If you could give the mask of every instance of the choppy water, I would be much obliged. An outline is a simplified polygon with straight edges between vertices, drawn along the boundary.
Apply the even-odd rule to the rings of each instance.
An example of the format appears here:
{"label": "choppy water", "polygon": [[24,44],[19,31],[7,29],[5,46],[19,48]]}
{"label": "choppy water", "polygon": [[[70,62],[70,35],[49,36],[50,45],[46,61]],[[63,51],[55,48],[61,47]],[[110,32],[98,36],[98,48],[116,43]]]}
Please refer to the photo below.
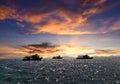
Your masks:
{"label": "choppy water", "polygon": [[41,61],[37,62],[23,62],[22,60],[18,59],[0,59],[0,84],[120,84],[120,57],[110,57],[108,58],[97,58],[90,60],[86,60],[68,59],[57,60],[51,59],[45,59]]}

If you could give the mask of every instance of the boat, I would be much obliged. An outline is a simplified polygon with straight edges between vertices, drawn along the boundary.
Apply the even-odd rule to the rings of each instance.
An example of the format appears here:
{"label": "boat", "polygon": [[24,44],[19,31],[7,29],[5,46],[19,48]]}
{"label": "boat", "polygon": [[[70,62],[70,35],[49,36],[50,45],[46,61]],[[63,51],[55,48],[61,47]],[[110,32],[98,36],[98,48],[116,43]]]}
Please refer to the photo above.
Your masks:
{"label": "boat", "polygon": [[92,59],[94,58],[87,55],[82,55],[84,56],[79,56],[75,59]]}
{"label": "boat", "polygon": [[62,58],[59,54],[58,56],[55,56],[51,59],[62,59]]}
{"label": "boat", "polygon": [[34,54],[36,55],[26,56],[23,58],[23,61],[40,61],[44,58],[41,57],[40,58],[38,54]]}

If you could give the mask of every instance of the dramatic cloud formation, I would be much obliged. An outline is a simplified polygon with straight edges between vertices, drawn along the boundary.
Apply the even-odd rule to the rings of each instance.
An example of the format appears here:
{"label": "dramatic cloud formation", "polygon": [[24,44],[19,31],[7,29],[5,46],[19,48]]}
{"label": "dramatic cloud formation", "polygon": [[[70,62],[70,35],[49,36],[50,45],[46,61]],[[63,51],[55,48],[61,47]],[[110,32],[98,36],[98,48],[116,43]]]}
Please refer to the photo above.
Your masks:
{"label": "dramatic cloud formation", "polygon": [[[0,6],[0,20],[9,19],[14,19],[21,22],[27,22],[32,27],[30,28],[22,28],[25,26],[22,24],[19,26],[22,27],[21,32],[25,34],[42,34],[46,33],[50,34],[67,35],[72,35],[91,34],[101,34],[106,33],[120,29],[118,24],[120,24],[117,21],[116,25],[111,26],[110,28],[107,26],[108,24],[101,23],[101,26],[97,29],[95,25],[100,23],[93,23],[88,19],[92,16],[96,14],[100,13],[105,10],[105,2],[106,4],[107,0],[64,0],[51,0],[53,1],[47,0],[35,0],[35,2],[34,6],[27,5],[27,4],[28,1],[30,4],[30,1],[28,0],[25,2],[23,1],[18,1],[18,0],[13,3],[15,3],[14,5],[16,6],[12,7],[11,2],[12,1],[7,1],[5,2],[9,2],[9,6],[1,5]],[[23,8],[20,6],[24,4],[22,3],[26,4],[26,6]],[[106,29],[107,28],[108,28],[107,32]],[[21,9],[21,11],[18,10]],[[35,4],[38,3],[40,4]],[[106,27],[105,26],[106,24]]]}
{"label": "dramatic cloud formation", "polygon": [[[101,0],[97,1],[93,0],[94,1],[80,0],[82,1],[75,0],[65,1],[61,0],[57,0],[57,2],[49,2],[49,0],[46,4],[44,8],[43,4],[41,8],[41,6],[37,8],[30,9],[26,11],[25,10],[24,16],[24,20],[28,22],[33,23],[33,26],[34,30],[32,32],[28,30],[28,32],[35,34],[43,33],[58,34],[64,35],[65,34],[69,34],[73,35],[80,34],[96,34],[96,32],[88,31],[87,27],[81,28],[84,26],[88,23],[87,18],[88,20],[89,16],[93,15],[101,11],[102,9],[102,7],[103,3],[107,0]],[[48,11],[44,12],[42,12],[46,10],[46,7]],[[50,6],[51,6],[51,8],[47,8]],[[35,12],[30,12],[33,11]],[[41,24],[36,24],[39,23]],[[37,9],[39,8],[39,10]]]}
{"label": "dramatic cloud formation", "polygon": [[[107,0],[98,0],[100,1],[92,0],[93,1],[87,0],[79,0],[81,1],[75,0],[68,0],[64,1],[64,0],[49,1],[46,0],[44,1],[40,4],[43,4],[36,7],[29,9],[25,10],[24,15],[24,20],[28,22],[34,23],[38,23],[42,21],[42,20],[46,18],[50,18],[52,16],[57,16],[64,19],[68,21],[68,19],[71,23],[72,20],[76,20],[79,24],[79,17],[81,21],[81,17],[83,17],[87,18],[87,17],[100,11],[102,7],[102,4]],[[52,18],[50,19],[55,19],[53,18]]]}
{"label": "dramatic cloud formation", "polygon": [[[15,19],[19,21],[24,21],[30,23],[30,25],[32,26],[32,30],[31,28],[27,28],[27,33],[25,28],[24,30],[23,28],[23,32],[25,33],[38,34],[42,33],[57,34],[63,35],[68,34],[72,35],[81,34],[94,34],[98,33],[98,31],[96,32],[90,31],[86,25],[89,23],[88,18],[93,15],[102,11],[103,7],[103,4],[107,1],[105,0],[98,0],[100,1],[92,0],[65,0],[67,1],[61,0],[52,0],[54,1],[46,0],[41,0],[41,3],[39,0],[39,5],[33,7],[27,6],[26,7],[21,9],[23,11],[17,12],[20,8],[23,2],[24,1],[19,1],[18,0],[19,4],[17,4],[17,0],[14,5],[19,5],[14,7],[18,7],[16,8],[9,7],[2,5],[0,5],[0,11],[1,13],[0,18],[1,20],[8,19]],[[37,0],[36,1],[37,3]],[[10,1],[9,2],[10,4]]]}
{"label": "dramatic cloud formation", "polygon": [[94,51],[92,48],[88,47],[82,47],[78,46],[78,47],[67,45],[53,45],[50,43],[42,43],[40,44],[31,44],[26,46],[22,46],[25,48],[25,52],[34,54],[37,53],[44,56],[50,56],[63,54],[61,55],[75,55],[87,53],[93,53]]}
{"label": "dramatic cloud formation", "polygon": [[25,45],[19,48],[7,46],[0,46],[0,58],[12,57],[16,56],[19,57],[21,56],[22,57],[26,55],[32,54],[36,54],[36,53],[40,55],[40,56],[47,57],[51,57],[57,55],[68,56],[77,57],[75,56],[80,55],[89,54],[95,56],[93,55],[100,56],[106,56],[115,55],[115,56],[120,54],[120,50],[102,50],[98,49],[96,50],[90,47],[80,46],[63,45],[52,45],[54,44],[47,42],[43,42],[45,43],[37,44],[33,44]]}
{"label": "dramatic cloud formation", "polygon": [[[19,55],[33,54],[37,53],[43,56],[64,55],[71,55],[73,56],[81,54],[100,55],[115,55],[119,54],[119,47],[120,39],[119,41],[120,29],[120,16],[119,18],[120,13],[119,8],[120,10],[120,2],[119,0],[113,1],[115,0],[0,0],[0,45],[2,45],[0,48],[0,56],[15,56],[21,54]],[[56,43],[55,45],[50,43],[41,43],[43,42],[51,42]],[[20,45],[25,45],[20,49],[19,50]],[[105,50],[106,48],[110,50]],[[112,49],[116,49],[117,50],[112,50]],[[16,46],[18,47],[13,47]]]}
{"label": "dramatic cloud formation", "polygon": [[29,53],[33,54],[37,53],[43,56],[48,56],[46,57],[57,55],[61,55],[65,56],[66,55],[76,57],[74,56],[80,55],[87,54],[101,56],[117,55],[119,55],[120,54],[120,50],[102,50],[98,49],[96,50],[90,47],[78,46],[63,45],[54,45],[50,43],[42,43],[40,44],[32,44],[24,46],[22,47],[26,48],[24,50],[26,51],[23,51]]}
{"label": "dramatic cloud formation", "polygon": [[33,44],[25,46],[22,46],[25,48],[25,52],[35,54],[33,53],[37,53],[41,55],[53,55],[59,53],[60,53],[61,49],[60,51],[57,47],[57,45],[51,45],[51,43],[43,43],[41,44]]}

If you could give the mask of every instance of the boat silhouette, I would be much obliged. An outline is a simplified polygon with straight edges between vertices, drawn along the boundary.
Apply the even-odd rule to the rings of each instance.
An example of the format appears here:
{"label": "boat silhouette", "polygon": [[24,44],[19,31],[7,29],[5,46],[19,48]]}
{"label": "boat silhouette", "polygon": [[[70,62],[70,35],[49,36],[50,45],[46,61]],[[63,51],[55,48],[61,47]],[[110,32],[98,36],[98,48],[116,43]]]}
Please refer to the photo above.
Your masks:
{"label": "boat silhouette", "polygon": [[62,59],[62,58],[59,54],[58,56],[55,56],[51,59]]}
{"label": "boat silhouette", "polygon": [[41,57],[40,58],[38,54],[34,54],[36,55],[26,56],[23,58],[23,61],[40,61],[44,58]]}
{"label": "boat silhouette", "polygon": [[75,59],[92,59],[94,58],[87,55],[82,55],[84,56],[79,56]]}

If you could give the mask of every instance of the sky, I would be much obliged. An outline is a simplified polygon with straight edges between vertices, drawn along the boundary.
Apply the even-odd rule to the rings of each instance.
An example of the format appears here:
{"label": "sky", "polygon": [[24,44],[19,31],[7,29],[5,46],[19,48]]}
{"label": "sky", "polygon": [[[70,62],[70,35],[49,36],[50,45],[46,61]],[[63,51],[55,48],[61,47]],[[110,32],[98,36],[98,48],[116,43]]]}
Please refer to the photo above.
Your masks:
{"label": "sky", "polygon": [[36,54],[36,53],[44,57],[51,57],[56,55],[77,57],[75,56],[80,55],[82,55],[87,54],[91,56],[119,56],[120,54],[120,21],[120,0],[0,0],[0,58],[17,57],[22,57],[26,55]]}

